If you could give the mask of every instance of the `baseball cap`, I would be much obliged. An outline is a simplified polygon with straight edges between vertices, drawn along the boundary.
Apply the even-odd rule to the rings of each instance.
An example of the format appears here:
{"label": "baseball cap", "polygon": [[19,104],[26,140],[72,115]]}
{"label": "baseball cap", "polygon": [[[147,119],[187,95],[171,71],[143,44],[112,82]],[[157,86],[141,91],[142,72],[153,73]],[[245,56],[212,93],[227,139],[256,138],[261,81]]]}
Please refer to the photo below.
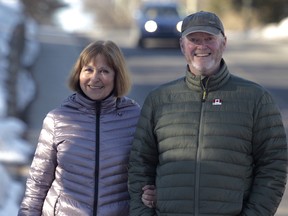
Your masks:
{"label": "baseball cap", "polygon": [[217,35],[220,33],[224,35],[224,28],[222,23],[218,16],[211,12],[201,11],[192,14],[186,17],[183,21],[181,29],[181,36],[185,36],[191,33],[198,32],[203,32],[208,33],[213,35]]}

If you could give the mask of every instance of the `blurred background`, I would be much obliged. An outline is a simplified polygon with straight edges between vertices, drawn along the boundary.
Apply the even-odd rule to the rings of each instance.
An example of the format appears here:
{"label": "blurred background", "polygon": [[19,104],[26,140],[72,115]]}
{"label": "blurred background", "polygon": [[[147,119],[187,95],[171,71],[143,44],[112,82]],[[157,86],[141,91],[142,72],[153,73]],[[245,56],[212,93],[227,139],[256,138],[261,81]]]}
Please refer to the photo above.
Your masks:
{"label": "blurred background", "polygon": [[[126,58],[133,80],[133,88],[128,96],[135,99],[142,105],[147,93],[153,88],[163,83],[184,75],[185,67],[185,62],[178,46],[178,32],[173,28],[173,35],[167,31],[172,18],[157,18],[156,30],[147,29],[144,10],[141,6],[149,1],[141,0],[0,0],[0,174],[0,216],[16,216],[24,192],[26,179],[45,115],[71,93],[67,87],[67,76],[81,51],[90,41],[102,39],[115,41],[121,48]],[[172,1],[158,0],[149,2],[168,3],[177,9],[177,23],[185,16],[195,11],[206,10],[214,12],[222,19],[228,39],[228,46],[224,56],[231,72],[262,84],[272,93],[279,105],[286,129],[288,133],[288,102],[287,98],[288,62],[288,0],[179,0]],[[288,215],[288,195],[287,189],[276,215],[281,216]],[[176,43],[171,43],[171,39],[176,39]]]}

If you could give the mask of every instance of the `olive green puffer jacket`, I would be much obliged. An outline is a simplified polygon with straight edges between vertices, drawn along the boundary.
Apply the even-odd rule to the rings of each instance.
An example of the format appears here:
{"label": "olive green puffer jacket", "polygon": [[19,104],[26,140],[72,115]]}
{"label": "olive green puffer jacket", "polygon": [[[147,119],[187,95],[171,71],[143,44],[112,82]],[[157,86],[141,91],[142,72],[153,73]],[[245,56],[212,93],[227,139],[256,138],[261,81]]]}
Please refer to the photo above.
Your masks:
{"label": "olive green puffer jacket", "polygon": [[[187,70],[186,77],[164,85],[152,91],[146,99],[142,110],[130,156],[129,173],[129,190],[131,198],[130,207],[130,215],[135,216],[149,215],[174,216],[234,216],[238,215],[253,216],[269,216],[274,214],[280,202],[285,189],[287,166],[287,141],[280,113],[271,96],[266,90],[259,85],[230,74],[223,60],[220,72],[205,81],[205,88],[200,77],[194,76]],[[145,207],[141,201],[142,187],[147,184],[156,184],[157,190],[157,203],[156,210]]]}

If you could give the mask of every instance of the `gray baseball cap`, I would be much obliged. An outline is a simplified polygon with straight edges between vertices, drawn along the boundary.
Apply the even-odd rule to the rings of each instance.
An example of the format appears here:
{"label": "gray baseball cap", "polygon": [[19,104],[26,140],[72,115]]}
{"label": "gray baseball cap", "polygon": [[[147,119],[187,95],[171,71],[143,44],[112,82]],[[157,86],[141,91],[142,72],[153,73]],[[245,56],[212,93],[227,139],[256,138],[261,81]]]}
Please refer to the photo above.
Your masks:
{"label": "gray baseball cap", "polygon": [[181,34],[182,36],[186,36],[191,33],[198,32],[203,32],[208,33],[213,35],[217,35],[222,32],[223,36],[225,36],[223,24],[217,15],[213,13],[204,11],[200,11],[192,14],[186,17],[183,21],[181,29]]}

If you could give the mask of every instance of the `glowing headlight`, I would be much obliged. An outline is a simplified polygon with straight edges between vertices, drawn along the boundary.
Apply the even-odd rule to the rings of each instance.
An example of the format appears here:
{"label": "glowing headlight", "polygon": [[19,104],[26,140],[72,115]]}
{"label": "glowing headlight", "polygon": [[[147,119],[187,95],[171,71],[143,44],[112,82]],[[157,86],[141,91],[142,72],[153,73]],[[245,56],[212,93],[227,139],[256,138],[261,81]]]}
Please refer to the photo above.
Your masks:
{"label": "glowing headlight", "polygon": [[176,26],[177,31],[180,32],[181,32],[182,22],[184,21],[179,21]]}
{"label": "glowing headlight", "polygon": [[151,20],[150,20],[146,22],[144,26],[146,31],[149,32],[155,32],[157,29],[157,23],[155,21]]}

